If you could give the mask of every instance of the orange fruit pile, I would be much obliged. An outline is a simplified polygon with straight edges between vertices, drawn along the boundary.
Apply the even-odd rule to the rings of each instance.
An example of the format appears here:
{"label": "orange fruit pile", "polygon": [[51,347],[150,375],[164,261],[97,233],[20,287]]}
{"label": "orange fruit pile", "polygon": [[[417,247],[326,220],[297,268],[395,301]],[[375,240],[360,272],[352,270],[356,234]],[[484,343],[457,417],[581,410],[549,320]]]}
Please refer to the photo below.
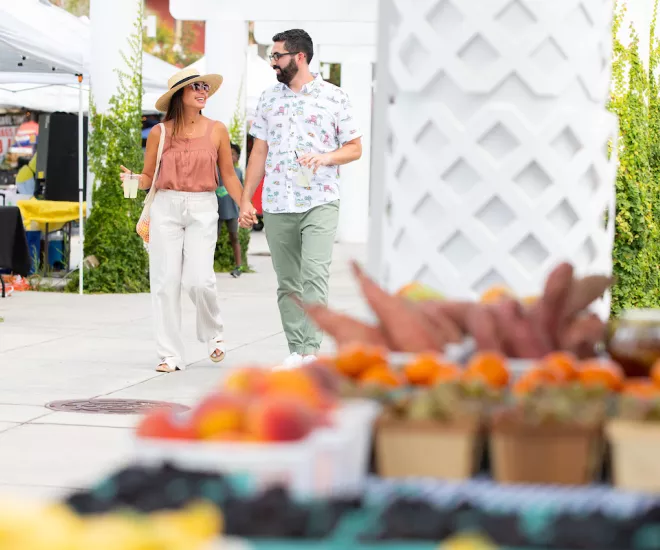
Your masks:
{"label": "orange fruit pile", "polygon": [[563,385],[569,383],[577,383],[586,387],[602,387],[612,392],[629,392],[639,395],[651,395],[651,381],[646,379],[634,380],[626,380],[624,372],[619,365],[611,361],[603,359],[591,359],[584,361],[580,361],[570,353],[562,352],[553,352],[542,359],[531,369],[524,373],[514,384],[512,389],[514,394],[519,395],[527,394],[540,387],[555,385]]}
{"label": "orange fruit pile", "polygon": [[448,381],[459,379],[461,376],[461,369],[456,364],[443,361],[434,355],[430,354],[421,354],[405,366],[403,370],[405,377],[410,384],[418,386],[429,386]]}
{"label": "orange fruit pile", "polygon": [[405,380],[398,372],[389,366],[387,359],[386,351],[380,348],[358,344],[343,348],[339,351],[335,359],[331,362],[337,372],[345,377],[350,379],[360,385],[375,385],[383,387],[395,388],[403,385]]}
{"label": "orange fruit pile", "polygon": [[462,378],[467,381],[479,381],[491,387],[499,389],[507,387],[510,381],[510,373],[507,364],[506,358],[501,354],[494,352],[484,352],[473,355],[467,365]]}

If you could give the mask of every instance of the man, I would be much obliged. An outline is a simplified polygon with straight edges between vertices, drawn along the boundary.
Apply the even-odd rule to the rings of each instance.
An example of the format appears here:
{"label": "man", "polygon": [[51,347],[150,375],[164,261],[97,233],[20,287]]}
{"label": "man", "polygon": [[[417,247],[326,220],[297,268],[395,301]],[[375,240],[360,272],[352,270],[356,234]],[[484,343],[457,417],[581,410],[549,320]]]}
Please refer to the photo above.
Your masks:
{"label": "man", "polygon": [[[230,273],[232,277],[236,278],[240,277],[242,270],[242,263],[241,250],[238,232],[238,221],[239,211],[237,205],[229,195],[221,179],[219,179],[219,184],[216,193],[218,200],[219,223],[218,228],[218,236],[220,232],[223,223],[226,224],[229,235],[230,243],[232,247],[236,266]],[[240,147],[236,143],[231,143],[231,152],[236,174],[243,184],[243,175],[241,170],[237,166],[241,151]]]}
{"label": "man", "polygon": [[247,226],[255,215],[251,199],[264,174],[263,202],[264,222],[273,265],[278,279],[278,304],[291,355],[283,363],[284,367],[295,367],[314,360],[321,344],[322,334],[310,321],[291,297],[295,296],[304,302],[327,304],[328,284],[332,252],[338,220],[340,166],[359,159],[362,152],[361,133],[355,122],[347,94],[308,69],[313,56],[313,43],[308,33],[300,29],[292,29],[273,36],[274,45],[270,59],[279,83],[261,94],[250,133],[255,138],[249,161],[241,206],[241,224]]}

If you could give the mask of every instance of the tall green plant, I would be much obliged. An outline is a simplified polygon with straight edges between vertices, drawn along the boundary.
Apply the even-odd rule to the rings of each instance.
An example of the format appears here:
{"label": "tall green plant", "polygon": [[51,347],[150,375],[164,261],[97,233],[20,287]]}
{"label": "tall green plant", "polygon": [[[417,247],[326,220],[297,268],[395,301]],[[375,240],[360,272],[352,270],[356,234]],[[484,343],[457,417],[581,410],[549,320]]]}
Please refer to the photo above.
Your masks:
{"label": "tall green plant", "polygon": [[[619,32],[626,13],[626,4],[617,3],[613,27],[613,73],[611,97],[609,107],[619,118],[619,138],[617,144],[619,163],[616,181],[616,220],[613,256],[613,271],[618,281],[612,291],[612,312],[615,316],[628,307],[660,307],[660,195],[658,187],[660,183],[660,110],[656,75],[660,53],[655,35],[655,16],[650,30],[651,45],[648,69],[640,59],[638,35],[631,24],[631,42],[627,47],[619,40]],[[659,1],[655,0],[655,15]]]}
{"label": "tall green plant", "polygon": [[[143,201],[124,199],[120,181],[120,164],[129,167],[136,173],[141,173],[143,165],[143,153],[141,143],[141,127],[143,86],[142,77],[142,27],[143,13],[141,0],[137,0],[140,6],[140,12],[134,26],[134,32],[129,41],[129,56],[123,55],[126,66],[126,71],[117,70],[119,80],[118,93],[111,98],[107,112],[101,114],[90,99],[90,115],[92,130],[89,140],[88,156],[90,169],[94,176],[93,208],[85,227],[84,256],[95,256],[100,265],[92,269],[85,268],[84,288],[87,293],[132,293],[149,291],[149,267],[148,256],[141,238],[136,234],[135,227],[141,211]],[[79,286],[75,275],[68,286],[68,290],[75,290]],[[140,191],[140,199],[145,197]]]}

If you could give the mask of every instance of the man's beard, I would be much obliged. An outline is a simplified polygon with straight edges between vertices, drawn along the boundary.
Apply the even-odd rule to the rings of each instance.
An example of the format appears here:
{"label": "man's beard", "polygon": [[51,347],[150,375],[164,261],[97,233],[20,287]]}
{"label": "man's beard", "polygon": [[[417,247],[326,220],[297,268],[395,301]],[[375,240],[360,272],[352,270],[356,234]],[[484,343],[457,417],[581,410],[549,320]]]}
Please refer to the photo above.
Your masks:
{"label": "man's beard", "polygon": [[275,69],[277,78],[279,82],[289,85],[299,70],[295,62],[292,58],[288,65],[284,68],[278,67],[280,70]]}

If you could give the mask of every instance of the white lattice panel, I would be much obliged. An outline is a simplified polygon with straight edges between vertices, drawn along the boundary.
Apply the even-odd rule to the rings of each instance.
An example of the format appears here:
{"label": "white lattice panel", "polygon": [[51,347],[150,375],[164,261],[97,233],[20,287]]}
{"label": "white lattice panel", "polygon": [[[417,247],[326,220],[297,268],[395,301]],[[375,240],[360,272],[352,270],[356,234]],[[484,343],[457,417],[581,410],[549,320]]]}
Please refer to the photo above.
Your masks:
{"label": "white lattice panel", "polygon": [[613,6],[612,0],[394,0],[398,11],[390,57],[390,71],[397,91],[387,113],[391,138],[386,157],[389,204],[386,217],[382,276],[390,290],[416,279],[457,297],[474,297],[493,284],[504,284],[525,295],[538,293],[549,270],[561,260],[570,260],[581,273],[610,273],[613,230],[615,159],[607,160],[607,142],[617,136],[616,120],[606,109],[610,76],[611,19]]}

